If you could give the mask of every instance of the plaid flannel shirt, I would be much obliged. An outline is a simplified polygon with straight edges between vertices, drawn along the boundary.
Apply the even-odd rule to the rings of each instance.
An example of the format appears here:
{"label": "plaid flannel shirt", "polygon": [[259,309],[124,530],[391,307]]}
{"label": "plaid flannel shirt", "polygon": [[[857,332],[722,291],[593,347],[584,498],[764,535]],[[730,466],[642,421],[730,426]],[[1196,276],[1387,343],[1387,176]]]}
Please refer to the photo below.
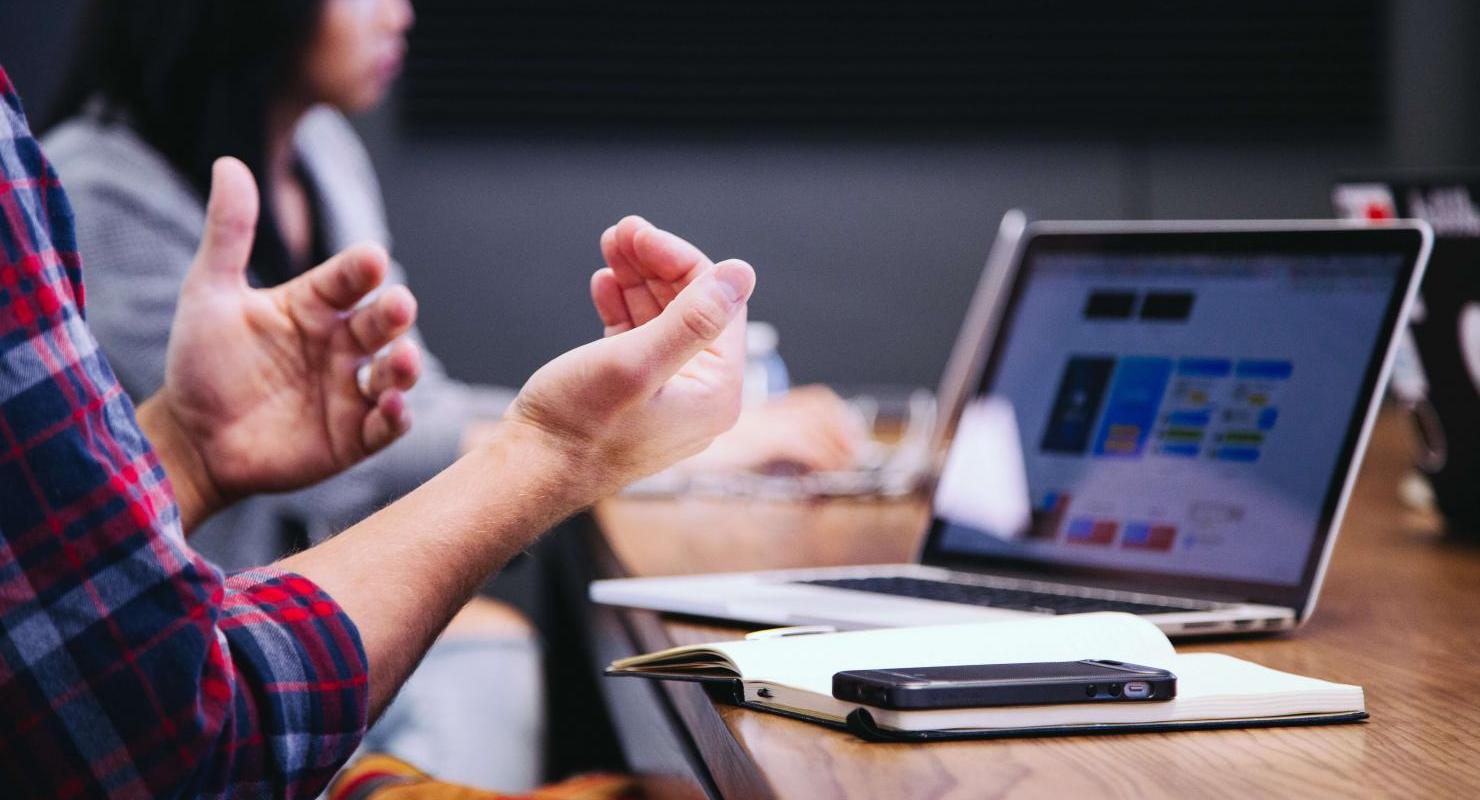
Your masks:
{"label": "plaid flannel shirt", "polygon": [[171,488],[160,462],[136,422],[134,409],[84,323],[81,274],[69,203],[31,134],[7,75],[0,69],[0,795],[7,797],[314,796],[352,752],[364,733],[367,710],[367,662],[357,631],[334,601],[304,577],[261,570],[226,577],[186,546]]}

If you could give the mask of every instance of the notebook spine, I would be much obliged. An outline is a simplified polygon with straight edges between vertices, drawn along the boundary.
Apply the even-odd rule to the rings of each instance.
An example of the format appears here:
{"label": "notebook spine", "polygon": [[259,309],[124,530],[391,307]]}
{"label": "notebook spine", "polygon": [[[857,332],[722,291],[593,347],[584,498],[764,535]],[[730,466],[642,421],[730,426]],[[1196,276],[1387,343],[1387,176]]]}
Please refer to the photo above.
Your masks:
{"label": "notebook spine", "polygon": [[1209,730],[1342,724],[1360,722],[1369,718],[1366,712],[1357,712],[1254,719],[1212,720],[1160,723],[1097,725],[1050,726],[1032,728],[979,730],[902,731],[881,728],[866,708],[857,708],[846,717],[846,728],[860,738],[872,742],[917,742],[1073,735],[1120,734],[1193,730]]}

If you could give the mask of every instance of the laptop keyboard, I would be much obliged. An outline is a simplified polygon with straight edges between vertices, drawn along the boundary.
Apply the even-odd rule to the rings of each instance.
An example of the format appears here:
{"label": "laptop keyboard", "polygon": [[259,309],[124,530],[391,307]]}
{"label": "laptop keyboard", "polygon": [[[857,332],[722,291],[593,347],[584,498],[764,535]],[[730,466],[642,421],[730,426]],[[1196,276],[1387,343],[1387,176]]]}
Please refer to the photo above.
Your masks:
{"label": "laptop keyboard", "polygon": [[1055,614],[1068,614],[1095,611],[1120,611],[1137,614],[1146,614],[1202,610],[1192,606],[1175,606],[1049,593],[1018,589],[904,577],[868,577],[860,578],[807,580],[796,582],[802,584],[980,606]]}

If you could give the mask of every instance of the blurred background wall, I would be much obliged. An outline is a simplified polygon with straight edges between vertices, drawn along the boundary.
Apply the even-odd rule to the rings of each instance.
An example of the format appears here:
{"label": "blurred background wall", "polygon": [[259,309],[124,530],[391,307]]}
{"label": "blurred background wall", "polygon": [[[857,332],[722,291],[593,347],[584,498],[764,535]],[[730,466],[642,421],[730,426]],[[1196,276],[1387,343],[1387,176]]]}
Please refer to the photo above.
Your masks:
{"label": "blurred background wall", "polygon": [[[429,345],[463,378],[516,385],[538,364],[599,332],[585,299],[588,275],[599,263],[597,235],[624,213],[639,213],[688,237],[715,257],[743,256],[759,267],[762,283],[751,314],[780,327],[781,349],[796,379],[855,387],[876,384],[935,384],[1001,212],[1015,205],[1052,218],[1329,217],[1329,186],[1338,173],[1480,163],[1480,124],[1475,85],[1480,76],[1480,12],[1471,0],[1372,0],[1364,5],[1369,30],[1319,21],[1293,49],[1313,48],[1301,69],[1319,71],[1346,107],[1290,125],[1219,127],[1217,98],[1195,83],[1203,113],[1186,128],[1148,129],[1123,103],[1110,123],[1044,92],[1016,61],[985,65],[976,90],[957,91],[956,102],[993,103],[997,113],[934,124],[903,124],[886,113],[796,125],[797,114],[751,124],[744,114],[686,115],[650,122],[581,105],[582,43],[566,50],[577,86],[536,98],[523,125],[502,65],[520,63],[508,45],[448,41],[448,34],[520,5],[446,0],[420,3],[409,74],[391,104],[357,121],[380,171],[398,257],[410,271]],[[0,58],[35,116],[50,100],[81,0],[0,0]],[[1320,101],[1270,95],[1286,78],[1250,62],[1248,46],[1230,51],[1223,74],[1245,77],[1235,93],[1305,112]],[[1110,72],[1109,97],[1138,90],[1135,72]],[[1139,6],[1171,21],[1189,4],[1158,2]],[[611,94],[610,60],[587,65]],[[1081,42],[1116,34],[1070,26]],[[1333,37],[1372,36],[1353,53]],[[1279,40],[1277,29],[1253,34],[1256,43]],[[721,67],[704,80],[725,81]]]}

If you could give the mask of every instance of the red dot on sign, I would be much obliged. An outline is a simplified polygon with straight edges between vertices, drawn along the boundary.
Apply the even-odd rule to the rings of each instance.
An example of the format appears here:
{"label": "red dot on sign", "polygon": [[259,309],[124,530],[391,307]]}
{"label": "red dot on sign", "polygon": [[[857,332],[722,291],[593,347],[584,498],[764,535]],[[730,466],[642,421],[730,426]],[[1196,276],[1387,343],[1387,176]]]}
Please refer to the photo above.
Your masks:
{"label": "red dot on sign", "polygon": [[1365,215],[1368,220],[1383,220],[1390,219],[1394,216],[1392,210],[1385,205],[1377,203],[1371,203],[1366,206]]}

